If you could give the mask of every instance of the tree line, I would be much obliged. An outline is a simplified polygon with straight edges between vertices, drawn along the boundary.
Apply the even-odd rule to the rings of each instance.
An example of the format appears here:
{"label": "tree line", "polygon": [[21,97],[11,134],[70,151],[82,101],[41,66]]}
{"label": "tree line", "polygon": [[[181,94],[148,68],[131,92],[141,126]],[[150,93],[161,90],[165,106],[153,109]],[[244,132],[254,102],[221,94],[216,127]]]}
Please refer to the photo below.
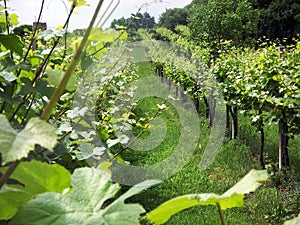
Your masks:
{"label": "tree line", "polygon": [[244,1],[240,0],[193,0],[192,3],[182,8],[175,8],[167,9],[160,16],[157,22],[147,11],[143,14],[139,13],[135,14],[128,18],[115,19],[111,24],[111,28],[122,29],[126,28],[130,35],[134,35],[139,28],[152,29],[155,27],[164,27],[174,31],[177,25],[186,25],[192,30],[191,38],[199,44],[205,44],[215,48],[220,47],[221,40],[230,40],[237,45],[253,45],[259,39],[267,39],[274,40],[279,39],[291,43],[300,31],[300,2],[297,0],[248,0]]}

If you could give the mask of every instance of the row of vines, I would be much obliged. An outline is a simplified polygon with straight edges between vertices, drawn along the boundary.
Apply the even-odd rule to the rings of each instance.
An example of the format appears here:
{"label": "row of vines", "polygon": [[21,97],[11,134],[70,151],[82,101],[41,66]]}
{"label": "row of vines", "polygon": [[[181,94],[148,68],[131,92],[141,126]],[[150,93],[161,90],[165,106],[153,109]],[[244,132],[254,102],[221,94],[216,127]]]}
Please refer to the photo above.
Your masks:
{"label": "row of vines", "polygon": [[[69,13],[62,27],[55,30],[48,29],[42,32],[37,27],[20,35],[13,32],[13,28],[18,24],[17,15],[11,12],[6,1],[0,7],[0,151],[0,223],[21,225],[28,224],[107,224],[138,225],[143,219],[155,224],[163,224],[174,214],[190,207],[202,205],[213,205],[217,208],[222,224],[225,224],[222,211],[243,205],[244,195],[254,191],[268,176],[267,171],[251,171],[238,183],[221,195],[211,193],[187,195],[170,200],[147,214],[142,205],[124,202],[129,198],[162,181],[148,180],[134,186],[127,191],[121,190],[121,185],[112,181],[113,172],[110,167],[115,159],[122,164],[130,164],[122,159],[121,153],[130,147],[130,137],[125,135],[137,127],[142,129],[142,133],[149,128],[154,118],[136,118],[133,112],[138,103],[133,97],[134,90],[129,90],[127,85],[138,78],[138,66],[134,63],[131,45],[123,45],[127,40],[127,32],[108,29],[104,31],[95,27],[97,16],[104,1],[99,1],[89,26],[81,37],[68,31],[68,25],[76,8],[87,4],[84,0],[69,0]],[[142,39],[148,41],[146,52],[150,53],[152,62],[163,82],[170,80],[182,87],[184,91],[174,94],[184,100],[188,94],[192,97],[199,113],[202,98],[206,107],[205,114],[209,120],[209,126],[216,126],[217,105],[222,103],[227,117],[226,125],[228,130],[232,121],[231,136],[236,138],[238,130],[238,111],[243,111],[250,117],[262,135],[261,163],[264,168],[263,152],[264,126],[269,123],[279,123],[280,167],[289,168],[288,147],[288,139],[299,133],[300,81],[300,45],[287,46],[284,51],[279,53],[275,45],[265,46],[256,51],[248,49],[236,49],[226,42],[217,57],[212,58],[209,49],[197,46],[190,39],[190,32],[187,27],[177,26],[177,34],[160,27],[153,35],[140,29],[139,34]],[[155,39],[162,40],[176,44],[185,52],[171,45],[174,55],[167,56],[163,46],[151,41]],[[37,25],[41,19],[45,1],[42,1]],[[158,105],[157,114],[165,108],[164,104]],[[130,113],[123,113],[127,108]]]}
{"label": "row of vines", "polygon": [[[214,100],[217,94],[212,90],[208,91],[209,84],[204,80],[213,79],[218,83],[218,87],[221,91],[226,104],[226,127],[231,138],[235,139],[238,134],[238,118],[239,112],[244,114],[251,118],[253,124],[260,133],[261,139],[260,159],[261,167],[265,169],[264,154],[264,126],[278,123],[279,167],[280,168],[286,168],[290,167],[288,151],[288,140],[299,134],[300,114],[300,44],[296,39],[294,45],[286,46],[280,46],[275,43],[262,43],[260,47],[256,50],[248,48],[240,48],[232,46],[229,41],[223,41],[222,48],[218,54],[212,57],[208,49],[199,47],[194,44],[190,37],[189,29],[184,26],[178,26],[175,33],[165,28],[158,28],[155,33],[151,35],[141,31],[140,35],[147,40],[156,39],[170,42],[180,46],[186,49],[190,52],[190,57],[191,61],[199,65],[204,64],[209,65],[206,72],[200,69],[192,75],[188,74],[185,69],[180,69],[172,64],[159,63],[156,67],[160,70],[159,74],[164,76],[181,86],[187,93],[194,98],[197,106],[199,105],[198,100],[203,99],[205,103],[207,117],[210,118],[210,127],[214,124],[213,119],[216,104]],[[188,67],[187,62],[184,67]]]}

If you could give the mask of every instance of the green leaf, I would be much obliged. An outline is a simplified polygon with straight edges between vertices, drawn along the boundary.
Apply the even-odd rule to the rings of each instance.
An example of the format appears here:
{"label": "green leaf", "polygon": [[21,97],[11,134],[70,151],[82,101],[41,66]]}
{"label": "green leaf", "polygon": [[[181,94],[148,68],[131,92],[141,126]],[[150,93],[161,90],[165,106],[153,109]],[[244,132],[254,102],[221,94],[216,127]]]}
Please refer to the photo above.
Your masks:
{"label": "green leaf", "polygon": [[10,21],[12,25],[16,26],[19,22],[18,19],[19,16],[14,13],[13,13],[9,15],[11,21]]}
{"label": "green leaf", "polygon": [[244,194],[246,194],[257,189],[261,184],[257,182],[265,181],[268,177],[267,172],[265,171],[261,171],[251,170],[245,177],[230,189],[222,195],[218,195],[213,193],[203,194],[193,194],[181,196],[170,200],[157,207],[157,208],[150,212],[142,218],[147,220],[156,225],[162,224],[169,220],[173,215],[181,211],[189,208],[194,206],[205,205],[215,205],[219,204],[222,210],[235,207],[242,207],[243,205]]}
{"label": "green leaf", "polygon": [[71,3],[77,7],[84,6],[88,6],[90,5],[86,3],[86,0],[69,0]]}
{"label": "green leaf", "polygon": [[250,192],[254,192],[261,184],[260,182],[266,181],[268,178],[268,174],[266,170],[252,170],[236,184],[222,195],[225,196],[230,196],[234,194],[234,193],[241,194],[249,194]]}
{"label": "green leaf", "polygon": [[[113,29],[108,29],[103,32],[98,28],[94,28],[91,33],[89,40],[94,41],[108,42],[112,42],[116,39],[117,39],[120,34],[120,32]],[[122,35],[122,39],[126,39],[127,37],[125,34],[123,37]]]}
{"label": "green leaf", "polygon": [[0,42],[5,48],[14,52],[21,56],[23,55],[23,45],[21,41],[17,35],[11,34],[5,35],[1,34],[0,37]]}
{"label": "green leaf", "polygon": [[51,39],[54,38],[59,37],[63,37],[66,33],[67,31],[65,29],[61,29],[57,30],[47,29],[49,30],[46,30],[37,35],[38,40],[39,39],[42,39],[46,41]]}
{"label": "green leaf", "polygon": [[194,194],[181,196],[170,200],[164,203],[152,211],[147,214],[143,219],[146,219],[152,223],[156,225],[163,224],[169,220],[172,216],[179,212],[192,207],[202,205],[216,205],[218,202],[223,208],[239,207],[243,205],[243,195],[235,194],[229,197],[225,197],[211,193],[207,194]]}
{"label": "green leaf", "polygon": [[1,73],[0,71],[0,82],[4,80],[4,82],[11,82],[17,79],[17,77],[11,72],[6,71],[2,71]]}
{"label": "green leaf", "polygon": [[4,164],[14,161],[19,160],[27,156],[30,151],[33,150],[36,144],[37,144],[52,151],[57,142],[57,137],[55,133],[54,129],[51,125],[46,122],[41,120],[38,118],[34,118],[30,119],[26,126],[21,132],[17,133],[10,125],[10,124],[4,115],[0,115],[0,125],[1,123],[0,132],[0,152],[2,155],[2,159]]}
{"label": "green leaf", "polygon": [[116,200],[104,208],[104,203],[115,196],[120,189],[119,184],[113,184],[109,175],[99,170],[92,168],[81,168],[75,170],[75,171],[71,178],[72,191],[66,194],[50,193],[44,193],[29,201],[23,206],[22,206],[13,219],[10,224],[15,225],[27,224],[34,225],[63,225],[67,224],[88,225],[114,225],[118,224],[127,225],[139,225],[139,215],[145,212],[141,205],[135,204],[125,204],[123,201],[149,187],[158,183],[158,181],[147,181],[133,187],[127,192]]}
{"label": "green leaf", "polygon": [[[57,87],[59,84],[64,74],[64,71],[57,70],[53,69],[48,69],[46,72],[47,76],[48,76],[47,80],[49,84],[55,86],[53,87]],[[71,92],[76,90],[77,84],[77,80],[75,76],[71,76],[69,81],[66,87],[66,90]]]}
{"label": "green leaf", "polygon": [[[24,204],[29,200],[34,197],[38,194],[51,191],[61,193],[65,188],[69,187],[70,179],[70,172],[63,167],[59,165],[55,164],[51,165],[37,161],[33,161],[29,162],[24,162],[20,163],[16,170],[15,170],[11,176],[11,178],[16,180],[25,186],[17,185],[5,185],[0,191],[0,220],[7,220],[12,218],[15,214],[20,206]],[[7,168],[1,168],[3,172]]]}
{"label": "green leaf", "polygon": [[82,54],[81,59],[81,68],[82,70],[86,70],[92,65],[93,61],[92,57],[88,56],[87,52],[85,50]]}
{"label": "green leaf", "polygon": [[111,175],[111,170],[109,168],[112,164],[112,162],[105,161],[103,162],[97,167],[98,169],[103,171]]}

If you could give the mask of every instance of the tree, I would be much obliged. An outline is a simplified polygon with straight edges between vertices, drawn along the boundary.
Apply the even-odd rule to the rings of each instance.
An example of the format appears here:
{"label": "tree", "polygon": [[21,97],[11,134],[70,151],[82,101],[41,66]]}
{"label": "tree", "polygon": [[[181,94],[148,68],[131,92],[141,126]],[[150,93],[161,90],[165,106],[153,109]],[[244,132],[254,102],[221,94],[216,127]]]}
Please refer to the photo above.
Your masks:
{"label": "tree", "polygon": [[201,1],[193,1],[190,10],[190,14],[188,20],[192,33],[192,36],[200,43],[204,41],[215,47],[220,46],[221,40],[232,40],[234,44],[246,44],[256,35],[259,13],[258,9],[254,9],[252,2],[239,0],[215,0]]}
{"label": "tree", "polygon": [[86,31],[86,29],[76,29],[72,32],[72,36],[84,36],[84,34]]}
{"label": "tree", "polygon": [[143,14],[139,13],[135,14],[131,14],[131,17],[127,18],[121,17],[123,18],[115,19],[113,20],[110,26],[111,28],[119,30],[122,29],[126,29],[127,32],[129,37],[132,39],[136,39],[137,35],[137,31],[141,28],[146,29],[153,29],[155,25],[155,18],[152,16],[147,12],[146,12]]}
{"label": "tree", "polygon": [[21,37],[23,37],[27,35],[29,35],[29,34],[32,30],[32,25],[25,24],[23,25],[18,26],[13,29],[13,33]]}
{"label": "tree", "polygon": [[139,13],[135,14],[131,14],[133,15],[129,18],[124,18],[124,17],[117,19],[113,20],[111,24],[111,28],[118,29],[126,29],[130,37],[132,38],[136,36],[136,32],[141,28],[146,29],[153,29],[155,25],[155,18],[151,16],[148,12],[146,12],[143,14]]}
{"label": "tree", "polygon": [[260,37],[264,36],[272,40],[279,38],[280,39],[286,38],[290,41],[294,37],[296,37],[297,33],[300,33],[300,4],[299,0],[258,0],[258,7],[261,12],[260,15],[258,35]]}
{"label": "tree", "polygon": [[154,28],[155,24],[155,18],[151,16],[148,12],[146,12],[143,14],[139,13],[135,16],[141,18],[136,20],[135,21],[135,25],[137,29],[143,28],[146,29],[150,29]]}
{"label": "tree", "polygon": [[187,8],[175,8],[171,9],[167,9],[164,13],[163,12],[159,18],[158,26],[164,27],[169,29],[173,31],[175,31],[175,27],[178,25],[187,25],[187,22],[188,12]]}

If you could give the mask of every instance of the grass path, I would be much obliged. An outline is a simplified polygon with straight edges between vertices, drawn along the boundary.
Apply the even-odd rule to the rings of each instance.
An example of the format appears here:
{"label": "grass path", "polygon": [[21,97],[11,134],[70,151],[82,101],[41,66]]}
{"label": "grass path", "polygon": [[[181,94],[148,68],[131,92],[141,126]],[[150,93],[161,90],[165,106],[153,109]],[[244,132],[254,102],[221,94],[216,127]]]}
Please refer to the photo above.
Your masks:
{"label": "grass path", "polygon": [[[259,169],[259,162],[254,155],[257,143],[256,134],[245,119],[242,119],[242,128],[240,136],[243,140],[227,140],[222,146],[213,164],[206,171],[199,171],[198,166],[209,138],[210,131],[207,127],[206,119],[200,117],[200,124],[199,124],[201,136],[199,140],[198,146],[192,158],[178,173],[166,180],[161,184],[154,187],[131,199],[132,202],[138,202],[143,205],[146,210],[150,211],[162,203],[170,199],[180,195],[196,193],[213,193],[221,194],[229,188],[252,169]],[[253,225],[257,224],[266,225],[282,224],[282,221],[276,223],[275,219],[266,219],[267,215],[274,213],[274,208],[278,207],[278,198],[276,189],[271,187],[260,188],[255,194],[246,197],[246,206],[243,208],[230,209],[224,212],[225,221],[231,225]],[[123,153],[122,157],[135,165],[151,165],[161,160],[171,154],[175,146],[180,135],[180,122],[173,107],[170,106],[160,114],[166,125],[167,132],[163,142],[156,148],[149,152],[138,152],[129,150]],[[216,207],[196,207],[184,211],[172,217],[166,224],[171,225],[199,225],[203,224],[211,225],[220,224],[218,213]],[[136,119],[143,117],[151,118],[157,111],[157,104],[161,104],[162,99],[151,97],[141,101],[135,111]],[[153,67],[150,63],[140,63],[137,68],[141,77],[155,75]],[[297,143],[299,147],[300,141],[291,142],[291,161],[294,162],[300,159],[299,152],[295,150]],[[267,133],[267,138],[271,137],[277,132],[271,129]],[[275,145],[273,140],[268,143],[268,147]],[[147,138],[149,133],[145,132],[141,138]],[[140,132],[142,128],[136,128],[136,134]],[[274,152],[269,151],[271,155],[275,155]],[[248,142],[244,140],[248,138]]]}

